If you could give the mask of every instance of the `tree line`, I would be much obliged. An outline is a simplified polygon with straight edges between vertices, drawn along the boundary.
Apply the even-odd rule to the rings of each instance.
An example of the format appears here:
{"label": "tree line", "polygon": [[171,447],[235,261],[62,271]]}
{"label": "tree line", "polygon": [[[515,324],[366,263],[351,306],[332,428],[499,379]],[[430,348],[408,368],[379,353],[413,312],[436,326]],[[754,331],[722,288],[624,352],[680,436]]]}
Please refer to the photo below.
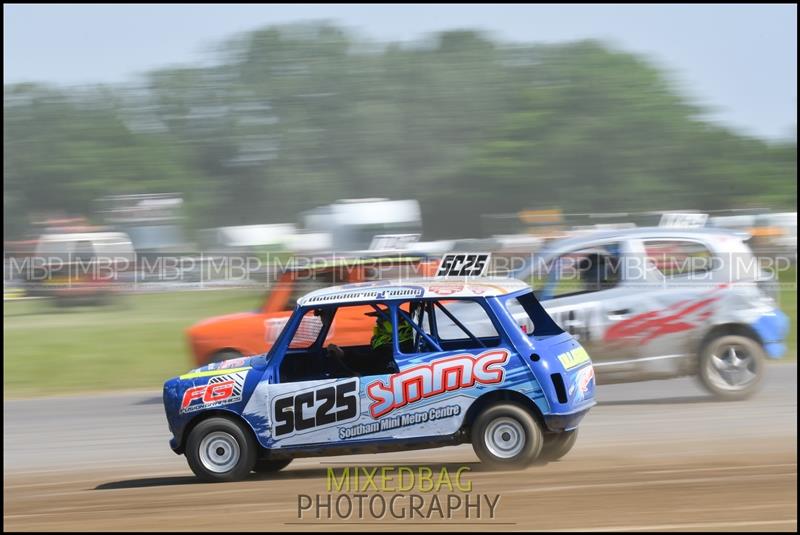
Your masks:
{"label": "tree line", "polygon": [[644,57],[616,49],[600,41],[584,41],[550,45],[504,43],[478,31],[447,31],[413,43],[375,43],[336,26],[316,23],[268,28],[234,37],[218,45],[203,64],[152,71],[133,83],[112,86],[66,87],[26,84],[4,85],[4,238],[22,236],[35,215],[55,212],[96,216],[95,199],[115,193],[181,192],[185,200],[188,226],[194,229],[225,225],[296,221],[299,212],[346,197],[416,198],[422,204],[426,238],[476,236],[484,231],[479,214],[553,208],[576,212],[665,209],[715,209],[766,206],[778,209],[796,206],[796,139],[770,142],[747,136],[708,120],[706,110],[682,95],[668,75]]}

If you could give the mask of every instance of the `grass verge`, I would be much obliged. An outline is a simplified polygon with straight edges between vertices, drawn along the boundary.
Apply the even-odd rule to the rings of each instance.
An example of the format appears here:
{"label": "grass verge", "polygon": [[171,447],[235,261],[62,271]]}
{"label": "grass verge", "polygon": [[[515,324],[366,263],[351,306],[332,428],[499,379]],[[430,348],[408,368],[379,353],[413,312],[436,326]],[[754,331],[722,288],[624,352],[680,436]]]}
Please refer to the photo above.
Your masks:
{"label": "grass verge", "polygon": [[213,290],[126,295],[110,306],[57,308],[45,300],[4,301],[4,391],[6,396],[56,394],[72,392],[140,388],[159,388],[168,377],[185,372],[193,366],[185,340],[184,329],[199,320],[213,315],[257,309],[262,301],[263,292],[248,290]]}

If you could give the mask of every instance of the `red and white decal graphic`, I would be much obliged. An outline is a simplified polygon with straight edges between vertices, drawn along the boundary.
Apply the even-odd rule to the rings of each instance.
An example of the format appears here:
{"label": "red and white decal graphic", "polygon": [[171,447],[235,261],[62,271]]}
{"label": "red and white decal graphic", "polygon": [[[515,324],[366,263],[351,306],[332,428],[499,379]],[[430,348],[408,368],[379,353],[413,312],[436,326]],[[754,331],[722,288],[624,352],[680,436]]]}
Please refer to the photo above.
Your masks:
{"label": "red and white decal graphic", "polygon": [[508,360],[509,354],[507,350],[491,350],[477,355],[463,354],[435,360],[428,364],[419,365],[390,376],[387,384],[381,380],[377,380],[367,385],[366,392],[371,400],[370,413],[373,418],[377,418],[409,404],[443,393],[471,387],[477,384],[500,384],[504,379],[505,370],[503,366]]}
{"label": "red and white decal graphic", "polygon": [[586,393],[588,390],[589,384],[595,376],[593,366],[589,366],[580,370],[577,377],[577,385],[581,392]]}
{"label": "red and white decal graphic", "polygon": [[[646,343],[661,336],[690,330],[699,326],[713,314],[712,305],[719,300],[720,296],[711,295],[695,301],[682,300],[660,311],[653,311],[640,314],[618,323],[614,325],[606,331],[604,338],[608,342],[634,338],[640,343]],[[716,293],[728,285],[724,284],[712,290],[711,294]]]}
{"label": "red and white decal graphic", "polygon": [[215,407],[241,401],[244,381],[246,376],[246,372],[211,377],[206,385],[200,385],[188,388],[184,393],[181,405],[180,412],[182,413]]}
{"label": "red and white decal graphic", "polygon": [[490,289],[488,286],[476,285],[471,285],[469,289],[473,292],[472,293],[480,295],[484,293]]}
{"label": "red and white decal graphic", "polygon": [[435,285],[433,284],[429,286],[429,291],[438,295],[449,295],[460,292],[464,289],[464,285]]}

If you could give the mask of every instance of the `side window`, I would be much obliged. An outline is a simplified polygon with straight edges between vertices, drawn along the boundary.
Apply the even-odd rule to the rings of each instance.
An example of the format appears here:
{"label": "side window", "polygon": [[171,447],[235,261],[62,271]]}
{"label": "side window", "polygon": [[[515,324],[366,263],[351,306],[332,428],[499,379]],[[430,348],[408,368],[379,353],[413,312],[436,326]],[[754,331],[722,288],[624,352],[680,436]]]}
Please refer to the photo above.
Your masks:
{"label": "side window", "polygon": [[94,258],[95,254],[94,252],[94,248],[91,241],[84,240],[76,243],[75,247],[75,251],[73,257],[73,262],[84,264],[91,262]]}
{"label": "side window", "polygon": [[[412,318],[419,329],[429,336],[443,351],[492,347],[499,344],[499,335],[490,317],[482,306],[476,301],[460,299],[442,300],[411,303]],[[407,353],[429,352],[438,350],[416,330],[412,329],[413,348],[405,349],[401,346],[401,351]]]}
{"label": "side window", "polygon": [[534,324],[531,318],[517,298],[509,298],[505,303],[505,307],[514,319],[516,324],[524,333],[529,335],[533,333],[534,329]]}
{"label": "side window", "polygon": [[[436,315],[435,319],[438,337],[442,343],[470,340],[469,333],[477,338],[494,338],[499,336],[490,318],[481,305],[474,301],[462,300],[454,300],[450,301],[439,301],[435,311]],[[452,347],[452,349],[460,349],[475,346],[471,344],[465,345],[459,343],[459,347]],[[470,332],[466,333],[454,320],[459,322]]]}
{"label": "side window", "polygon": [[533,292],[528,292],[516,297],[509,297],[505,298],[504,305],[521,331],[529,336],[538,335],[555,335],[563,332],[547,313],[536,299]]}
{"label": "side window", "polygon": [[[370,346],[377,327],[385,325],[383,317],[378,314],[372,306],[364,305],[338,306],[327,335],[326,343],[331,343],[343,348],[361,346]],[[389,315],[388,307],[381,305],[380,310],[384,312],[385,316]],[[387,331],[386,339],[391,343],[391,331]]]}
{"label": "side window", "polygon": [[647,259],[666,277],[672,277],[705,273],[711,270],[713,266],[713,256],[706,246],[698,242],[681,240],[648,240],[644,242]]}
{"label": "side window", "polygon": [[601,246],[595,246],[570,252],[555,259],[548,268],[548,281],[546,286],[550,298],[597,292],[615,287],[621,281],[621,266],[619,250],[619,244],[615,243]]}
{"label": "side window", "polygon": [[307,349],[311,347],[320,335],[323,327],[323,322],[319,310],[308,310],[304,315],[288,346],[289,349]]}
{"label": "side window", "polygon": [[386,320],[389,316],[389,309],[384,305],[377,305],[382,314],[371,305],[342,305],[334,309],[329,307],[307,311],[301,320],[289,343],[288,350],[280,366],[280,382],[292,382],[388,374],[398,370],[394,360],[392,340],[395,335],[391,322]]}

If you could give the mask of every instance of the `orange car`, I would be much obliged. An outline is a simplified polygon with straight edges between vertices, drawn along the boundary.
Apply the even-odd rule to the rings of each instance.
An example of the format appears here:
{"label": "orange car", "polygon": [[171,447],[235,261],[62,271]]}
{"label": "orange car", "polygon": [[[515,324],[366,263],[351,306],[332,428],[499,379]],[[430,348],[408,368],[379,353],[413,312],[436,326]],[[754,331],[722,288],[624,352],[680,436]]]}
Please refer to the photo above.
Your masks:
{"label": "orange car", "polygon": [[[292,313],[298,298],[315,289],[327,287],[336,284],[364,282],[381,278],[396,277],[399,270],[405,276],[434,276],[439,261],[424,260],[418,257],[391,258],[338,259],[334,262],[326,262],[305,267],[296,267],[283,272],[271,289],[260,309],[252,312],[244,312],[214,317],[198,322],[187,330],[189,345],[198,366],[229,359],[260,354],[268,351],[275,341]],[[366,345],[370,342],[369,338],[363,339],[372,329],[364,329],[364,322],[375,322],[374,318],[364,315],[374,311],[370,306],[360,307],[347,307],[347,317],[337,318],[337,331],[329,333],[328,342],[343,346]]]}

